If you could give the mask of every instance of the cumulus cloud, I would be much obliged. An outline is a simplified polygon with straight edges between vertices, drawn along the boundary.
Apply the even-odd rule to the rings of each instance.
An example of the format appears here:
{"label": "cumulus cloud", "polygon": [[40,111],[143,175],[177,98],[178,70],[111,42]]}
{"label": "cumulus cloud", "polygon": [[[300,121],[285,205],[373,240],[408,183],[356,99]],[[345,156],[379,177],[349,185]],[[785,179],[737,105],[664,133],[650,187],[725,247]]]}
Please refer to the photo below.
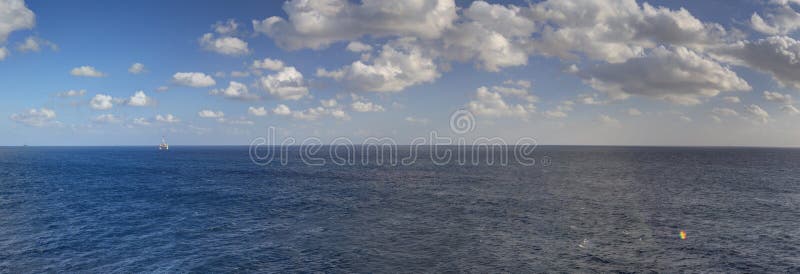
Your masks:
{"label": "cumulus cloud", "polygon": [[292,113],[291,109],[287,106],[283,104],[280,104],[274,108],[273,111],[274,114],[283,116],[288,115],[289,115]]}
{"label": "cumulus cloud", "polygon": [[210,91],[210,94],[215,95],[219,95],[223,96],[227,98],[243,100],[255,100],[259,98],[257,95],[250,93],[248,87],[241,83],[234,81],[230,81],[228,87],[224,89],[214,89]]}
{"label": "cumulus cloud", "polygon": [[793,103],[793,99],[791,95],[789,94],[784,94],[777,92],[764,91],[763,94],[765,100],[784,104],[791,104]]}
{"label": "cumulus cloud", "polygon": [[82,66],[74,68],[70,71],[70,74],[74,76],[91,77],[102,77],[106,76],[105,74],[99,71],[93,67],[91,66]]}
{"label": "cumulus cloud", "polygon": [[367,52],[373,50],[372,46],[362,43],[358,41],[351,41],[346,47],[347,50],[353,52]]}
{"label": "cumulus cloud", "polygon": [[35,24],[35,14],[29,9],[28,9],[23,0],[0,0],[0,44],[5,44],[10,33],[18,30],[29,29],[33,28]]}
{"label": "cumulus cloud", "polygon": [[157,115],[156,115],[155,119],[157,122],[166,123],[178,123],[181,121],[177,117],[171,114],[169,114],[163,115],[159,114]]}
{"label": "cumulus cloud", "polygon": [[791,105],[786,105],[781,107],[781,111],[788,114],[793,115],[795,115],[800,114],[800,110],[798,110],[795,106]]}
{"label": "cumulus cloud", "polygon": [[216,85],[215,80],[210,76],[203,73],[197,72],[178,72],[173,75],[172,81],[177,84],[185,86],[198,88],[203,87],[207,87],[211,86]]}
{"label": "cumulus cloud", "polygon": [[717,116],[727,117],[738,116],[739,114],[738,112],[732,109],[728,108],[714,108],[711,113]]}
{"label": "cumulus cloud", "polygon": [[260,77],[258,83],[260,87],[267,91],[268,94],[275,98],[285,100],[298,100],[309,95],[309,91],[302,74],[293,67],[284,67],[276,73]]}
{"label": "cumulus cloud", "polygon": [[90,101],[90,107],[97,110],[107,110],[112,108],[113,106],[113,100],[114,100],[110,95],[102,94],[96,94]]}
{"label": "cumulus cloud", "polygon": [[379,55],[370,63],[358,61],[334,71],[329,71],[322,69],[317,70],[317,76],[326,77],[345,82],[354,89],[365,91],[386,92],[393,92],[400,91],[409,86],[422,83],[431,82],[440,76],[435,63],[431,57],[425,54],[424,49],[417,44],[414,39],[403,39],[384,45]]}
{"label": "cumulus cloud", "polygon": [[263,33],[270,37],[281,47],[289,49],[297,49],[306,48],[319,49],[324,48],[334,42],[356,40],[361,36],[368,35],[376,37],[391,36],[397,37],[410,36],[432,39],[440,37],[443,31],[452,26],[453,22],[457,17],[455,3],[451,0],[393,1],[376,1],[372,0],[355,2],[345,0],[313,1],[292,0],[285,3],[283,7],[289,19],[274,16],[261,20],[253,20],[253,27],[256,32]]}
{"label": "cumulus cloud", "polygon": [[122,120],[116,116],[112,114],[103,114],[96,116],[91,119],[92,122],[100,124],[107,124],[118,123]]}
{"label": "cumulus cloud", "polygon": [[618,120],[610,116],[606,115],[600,115],[599,117],[598,115],[598,120],[601,124],[612,127],[621,127],[621,122]]}
{"label": "cumulus cloud", "polygon": [[256,108],[257,107],[250,106],[248,109],[248,114],[255,116],[265,116],[269,113],[268,112],[264,107],[260,107]]}
{"label": "cumulus cloud", "polygon": [[625,99],[632,95],[638,95],[661,99],[684,105],[692,105],[701,103],[700,99],[715,96],[724,91],[745,91],[751,89],[750,85],[735,73],[726,67],[689,49],[681,47],[672,48],[658,47],[645,56],[634,58],[621,63],[609,63],[596,65],[592,68],[578,72],[579,76],[588,84],[596,89],[604,92],[613,99]]}
{"label": "cumulus cloud", "polygon": [[520,104],[510,104],[505,101],[499,92],[492,92],[486,87],[479,87],[476,92],[475,99],[467,103],[467,109],[476,115],[495,117],[518,117],[523,118],[528,115],[528,110],[533,108],[532,105],[526,107]]}
{"label": "cumulus cloud", "polygon": [[225,116],[224,112],[220,111],[216,111],[204,109],[198,112],[198,116],[202,118],[222,118]]}
{"label": "cumulus cloud", "polygon": [[246,71],[232,71],[230,74],[231,77],[239,78],[246,77],[250,76],[250,73]]}
{"label": "cumulus cloud", "polygon": [[753,104],[750,105],[745,107],[745,112],[749,117],[758,122],[762,123],[766,123],[769,121],[770,115],[763,109],[760,106]]}
{"label": "cumulus cloud", "polygon": [[227,36],[217,37],[212,33],[207,33],[199,38],[200,45],[206,50],[215,52],[220,54],[234,56],[239,56],[249,54],[250,50],[248,46],[248,43],[241,39],[236,37]]}
{"label": "cumulus cloud", "polygon": [[372,102],[356,101],[351,104],[351,107],[354,111],[359,112],[381,112],[385,111],[384,107],[380,105],[376,104]]}
{"label": "cumulus cloud", "polygon": [[557,105],[555,109],[548,110],[543,113],[546,118],[552,119],[556,119],[563,118],[567,117],[569,112],[573,111],[574,102],[572,101],[567,100],[562,102],[558,105]]}
{"label": "cumulus cloud", "polygon": [[540,39],[536,39],[534,48],[540,53],[567,59],[577,59],[576,52],[592,59],[618,63],[643,55],[646,49],[666,45],[681,46],[698,50],[719,45],[731,35],[719,24],[702,22],[685,9],[672,10],[664,7],[655,7],[643,2],[641,6],[634,0],[594,1],[590,0],[550,0],[533,5],[532,9],[533,17],[543,25]]}
{"label": "cumulus cloud", "polygon": [[58,46],[54,43],[50,41],[37,37],[33,36],[29,36],[22,42],[17,44],[17,51],[24,52],[39,52],[42,47],[48,47],[52,50],[58,50]]}
{"label": "cumulus cloud", "polygon": [[799,13],[793,9],[792,4],[800,5],[800,1],[796,0],[772,0],[769,7],[766,9],[763,17],[757,13],[753,13],[750,19],[750,24],[753,29],[762,33],[773,35],[780,34],[789,34],[800,28],[800,13]]}
{"label": "cumulus cloud", "polygon": [[417,124],[426,125],[430,123],[430,120],[426,118],[419,118],[411,116],[409,116],[404,119],[405,121],[413,124]]}
{"label": "cumulus cloud", "polygon": [[143,91],[139,90],[141,91],[138,91],[132,96],[127,100],[127,104],[131,106],[148,106],[153,104],[153,99],[148,96]]}
{"label": "cumulus cloud", "polygon": [[70,90],[62,92],[57,93],[57,96],[60,97],[77,97],[82,96],[86,94],[86,90],[81,89],[83,90]]}
{"label": "cumulus cloud", "polygon": [[233,19],[229,19],[226,21],[219,21],[212,25],[212,29],[217,33],[223,35],[235,35],[238,30],[239,24]]}
{"label": "cumulus cloud", "polygon": [[147,126],[151,125],[150,121],[149,120],[143,117],[137,117],[139,118],[135,118],[132,120],[132,124],[138,126]]}
{"label": "cumulus cloud", "polygon": [[339,104],[338,103],[335,99],[330,99],[326,100],[320,100],[321,105],[324,107],[326,107],[330,108],[335,107]]}
{"label": "cumulus cloud", "polygon": [[265,69],[273,71],[278,71],[284,68],[284,64],[282,61],[274,59],[266,58],[262,60],[256,60],[252,62],[251,68],[256,69]]}
{"label": "cumulus cloud", "polygon": [[145,72],[145,67],[142,63],[138,63],[138,62],[133,64],[128,68],[128,72],[132,74],[139,74]]}
{"label": "cumulus cloud", "polygon": [[713,53],[720,59],[740,65],[747,66],[769,74],[775,80],[782,85],[796,89],[800,89],[800,41],[794,39],[786,36],[774,36],[754,41],[741,41],[737,43],[723,48]]}
{"label": "cumulus cloud", "polygon": [[443,53],[448,59],[464,61],[476,59],[481,67],[489,71],[498,71],[503,67],[526,65],[532,44],[531,36],[535,30],[535,24],[529,13],[529,10],[512,5],[489,4],[483,1],[474,1],[463,13],[465,21],[456,25],[445,33],[442,43]]}
{"label": "cumulus cloud", "polygon": [[10,119],[15,122],[30,126],[39,127],[45,126],[58,123],[53,120],[56,118],[56,114],[54,110],[45,108],[36,109],[32,108],[24,112],[20,113],[15,113],[10,116]]}
{"label": "cumulus cloud", "polygon": [[741,99],[739,97],[735,96],[726,96],[722,98],[723,101],[727,103],[740,103],[741,101]]}

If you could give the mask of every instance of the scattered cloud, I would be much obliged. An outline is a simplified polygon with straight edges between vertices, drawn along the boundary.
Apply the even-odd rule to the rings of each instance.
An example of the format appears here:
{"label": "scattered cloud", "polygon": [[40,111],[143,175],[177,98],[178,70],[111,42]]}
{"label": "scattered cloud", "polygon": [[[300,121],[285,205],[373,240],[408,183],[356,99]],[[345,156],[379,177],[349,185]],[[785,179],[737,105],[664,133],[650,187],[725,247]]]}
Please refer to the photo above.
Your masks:
{"label": "scattered cloud", "polygon": [[800,5],[800,1],[794,0],[773,0],[768,2],[770,6],[766,8],[763,17],[757,13],[753,13],[750,19],[751,27],[755,30],[765,34],[775,35],[778,34],[789,34],[800,28],[800,13],[799,13],[793,9],[792,4]]}
{"label": "scattered cloud", "polygon": [[107,110],[112,108],[113,106],[113,100],[114,100],[110,95],[102,94],[96,94],[90,101],[90,107],[97,110]]}
{"label": "scattered cloud", "polygon": [[283,116],[288,115],[289,115],[292,113],[291,109],[287,106],[283,104],[280,104],[274,108],[273,111],[274,114]]}
{"label": "scattered cloud", "polygon": [[228,98],[242,100],[255,100],[260,98],[256,95],[250,93],[248,87],[241,83],[234,81],[230,81],[228,87],[224,89],[214,89],[210,91],[210,94],[215,95],[220,95]]}
{"label": "scattered cloud", "polygon": [[599,64],[592,68],[578,72],[585,82],[598,90],[605,92],[610,98],[618,100],[625,99],[633,95],[638,95],[665,100],[674,103],[684,105],[695,105],[701,103],[702,98],[713,97],[724,91],[744,91],[753,89],[748,83],[728,68],[689,49],[681,47],[672,48],[658,47],[645,56],[633,58],[620,63]]}
{"label": "scattered cloud", "polygon": [[606,115],[599,115],[598,118],[599,122],[604,125],[617,128],[621,127],[621,122],[618,120],[610,116]]}
{"label": "scattered cloud", "polygon": [[780,108],[782,112],[792,115],[795,115],[800,114],[800,110],[798,110],[795,106],[791,105],[785,105]]}
{"label": "scattered cloud", "polygon": [[289,19],[274,16],[261,20],[253,20],[253,27],[256,32],[265,34],[274,40],[280,47],[293,50],[304,48],[321,49],[326,47],[335,42],[357,40],[360,36],[368,35],[376,37],[391,36],[398,37],[409,36],[422,37],[428,39],[440,37],[447,28],[452,26],[457,17],[455,2],[451,0],[417,1],[381,1],[353,2],[345,0],[336,0],[321,2],[294,0],[285,3],[283,7]]}
{"label": "scattered cloud", "polygon": [[128,72],[132,74],[140,74],[144,72],[146,72],[145,67],[142,63],[138,63],[138,62],[133,64],[128,68]]}
{"label": "scattered cloud", "polygon": [[739,97],[735,96],[726,96],[722,98],[723,101],[727,103],[740,103],[741,101],[741,99]]}
{"label": "scattered cloud", "polygon": [[37,37],[33,36],[29,36],[22,42],[17,44],[16,51],[23,52],[40,52],[42,47],[47,47],[54,51],[59,50],[58,45],[50,41]]}
{"label": "scattered cloud", "polygon": [[213,33],[205,33],[199,40],[200,45],[206,50],[215,52],[220,54],[232,56],[239,56],[249,54],[250,50],[248,46],[248,43],[241,39],[236,37],[215,37]]}
{"label": "scattered cloud", "polygon": [[372,50],[372,46],[362,43],[358,41],[352,41],[346,46],[346,50],[353,52],[368,52]]}
{"label": "scattered cloud", "polygon": [[784,104],[791,104],[793,103],[793,99],[791,95],[789,94],[784,94],[777,92],[764,91],[763,94],[765,100]]}
{"label": "scattered cloud", "polygon": [[157,122],[166,123],[178,123],[181,121],[177,117],[171,114],[169,114],[163,115],[159,114],[157,115],[156,115],[155,119]]}
{"label": "scattered cloud", "polygon": [[412,39],[404,39],[383,46],[380,54],[369,63],[365,63],[360,60],[336,70],[330,71],[319,68],[316,74],[319,77],[326,77],[345,82],[349,86],[360,91],[393,92],[400,91],[412,85],[431,82],[440,76],[435,63],[433,59],[425,54],[423,49]]}
{"label": "scattered cloud", "polygon": [[132,96],[127,100],[127,105],[134,106],[142,107],[143,106],[149,106],[153,104],[154,103],[153,99],[148,96],[143,91],[139,90],[141,91],[138,91]]}
{"label": "scattered cloud", "polygon": [[384,107],[380,105],[370,102],[356,101],[351,104],[351,108],[355,111],[358,112],[381,112],[385,111]]}
{"label": "scattered cloud", "polygon": [[198,116],[202,118],[222,118],[225,116],[224,112],[220,111],[216,111],[204,109],[198,112]]}
{"label": "scattered cloud", "polygon": [[747,113],[749,117],[758,122],[762,123],[766,123],[770,120],[770,115],[763,109],[760,106],[753,104],[750,105],[745,107],[745,113]]}
{"label": "scattered cloud", "polygon": [[254,60],[251,66],[251,68],[256,69],[265,69],[273,71],[278,71],[284,68],[284,64],[282,61],[275,59],[266,58],[262,60]]}
{"label": "scattered cloud", "polygon": [[35,14],[28,8],[23,0],[4,0],[2,5],[0,5],[0,44],[5,44],[10,33],[18,30],[29,29],[33,28],[35,24]]}
{"label": "scattered cloud", "polygon": [[258,83],[268,94],[275,98],[283,100],[298,100],[309,95],[309,91],[302,74],[293,67],[283,67],[279,72],[265,76],[259,78]]}
{"label": "scattered cloud", "polygon": [[320,100],[321,105],[324,107],[330,108],[335,107],[339,104],[338,103],[335,99],[329,99],[327,100]]}
{"label": "scattered cloud", "polygon": [[80,90],[70,90],[62,92],[57,93],[57,96],[60,97],[78,97],[83,96],[86,94],[86,90],[82,90],[84,89]]}
{"label": "scattered cloud", "polygon": [[56,117],[56,113],[54,110],[45,108],[38,108],[40,109],[31,108],[24,112],[20,113],[15,113],[10,116],[10,119],[13,121],[30,126],[39,127],[47,126],[58,123],[54,120]]}
{"label": "scattered cloud", "polygon": [[479,87],[476,92],[475,99],[467,103],[467,107],[473,114],[482,116],[505,117],[518,117],[523,118],[528,115],[528,110],[532,108],[532,106],[527,107],[520,104],[510,104],[505,101],[499,92],[492,92],[486,87]]}
{"label": "scattered cloud", "polygon": [[173,75],[172,81],[177,84],[185,86],[199,88],[204,87],[208,87],[216,85],[216,81],[210,76],[203,73],[197,72],[178,72]]}
{"label": "scattered cloud", "polygon": [[260,107],[256,108],[257,107],[250,106],[248,109],[248,114],[255,116],[265,116],[269,113],[268,112],[264,107]]}
{"label": "scattered cloud", "polygon": [[641,116],[642,114],[642,113],[639,109],[635,108],[630,108],[627,110],[627,114],[630,116]]}
{"label": "scattered cloud", "polygon": [[715,51],[714,54],[719,59],[736,64],[750,67],[769,74],[776,81],[783,86],[790,87],[794,89],[800,89],[800,41],[794,39],[786,36],[774,36],[754,41],[741,41],[735,44],[730,45]]}
{"label": "scattered cloud", "polygon": [[94,123],[101,124],[110,124],[117,123],[121,122],[121,119],[116,116],[112,114],[101,114],[99,115],[94,117],[90,120]]}
{"label": "scattered cloud", "polygon": [[409,116],[404,119],[405,121],[413,124],[417,124],[426,125],[430,123],[430,120],[426,118],[419,118],[411,116]]}
{"label": "scattered cloud", "polygon": [[104,77],[107,75],[90,66],[81,66],[79,67],[73,68],[70,72],[70,74],[74,76],[91,77]]}

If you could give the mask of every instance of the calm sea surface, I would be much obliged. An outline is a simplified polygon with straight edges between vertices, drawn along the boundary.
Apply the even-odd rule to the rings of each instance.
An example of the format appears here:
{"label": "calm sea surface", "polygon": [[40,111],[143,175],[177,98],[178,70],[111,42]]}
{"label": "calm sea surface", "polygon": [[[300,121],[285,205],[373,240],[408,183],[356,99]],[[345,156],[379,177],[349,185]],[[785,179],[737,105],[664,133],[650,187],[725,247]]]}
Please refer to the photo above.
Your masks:
{"label": "calm sea surface", "polygon": [[[415,165],[308,166],[291,156],[287,165],[258,166],[251,162],[246,147],[174,147],[166,153],[147,147],[49,148],[8,148],[0,148],[0,272],[290,272],[445,272],[635,271],[682,272],[800,272],[800,149],[705,148],[539,147],[534,154],[541,160],[548,156],[548,166],[496,165],[433,165],[423,154]],[[680,230],[687,232],[684,241],[679,236]]]}

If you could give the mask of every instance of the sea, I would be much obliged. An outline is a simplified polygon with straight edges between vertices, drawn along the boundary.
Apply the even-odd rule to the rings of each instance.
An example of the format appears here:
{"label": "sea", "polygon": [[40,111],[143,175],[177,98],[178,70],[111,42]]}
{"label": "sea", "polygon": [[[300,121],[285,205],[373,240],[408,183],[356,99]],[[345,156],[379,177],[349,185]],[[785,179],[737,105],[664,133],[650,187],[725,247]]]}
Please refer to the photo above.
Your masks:
{"label": "sea", "polygon": [[222,272],[427,273],[456,272],[499,273],[564,272],[649,272],[800,273],[800,149],[756,148],[539,146],[533,152],[537,164],[506,163],[436,163],[424,156],[433,152],[424,149],[412,165],[370,162],[310,164],[288,152],[285,161],[255,163],[247,146],[207,147],[172,146],[167,152],[151,147],[0,147],[0,272],[5,273]]}

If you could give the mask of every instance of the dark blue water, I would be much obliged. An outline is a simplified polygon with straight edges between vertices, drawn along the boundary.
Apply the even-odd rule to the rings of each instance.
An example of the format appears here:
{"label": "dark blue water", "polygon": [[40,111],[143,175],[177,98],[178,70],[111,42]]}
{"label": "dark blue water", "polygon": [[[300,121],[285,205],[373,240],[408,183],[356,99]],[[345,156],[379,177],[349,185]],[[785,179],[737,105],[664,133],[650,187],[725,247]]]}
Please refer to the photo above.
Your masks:
{"label": "dark blue water", "polygon": [[[621,271],[800,272],[800,149],[553,147],[537,148],[536,154],[551,159],[549,166],[494,165],[438,166],[422,160],[411,166],[361,165],[312,167],[292,158],[287,165],[254,166],[245,147],[176,147],[165,153],[149,148],[0,148],[0,272],[275,272],[298,271],[351,272],[444,272]],[[685,230],[688,238],[680,240],[679,230]]]}

